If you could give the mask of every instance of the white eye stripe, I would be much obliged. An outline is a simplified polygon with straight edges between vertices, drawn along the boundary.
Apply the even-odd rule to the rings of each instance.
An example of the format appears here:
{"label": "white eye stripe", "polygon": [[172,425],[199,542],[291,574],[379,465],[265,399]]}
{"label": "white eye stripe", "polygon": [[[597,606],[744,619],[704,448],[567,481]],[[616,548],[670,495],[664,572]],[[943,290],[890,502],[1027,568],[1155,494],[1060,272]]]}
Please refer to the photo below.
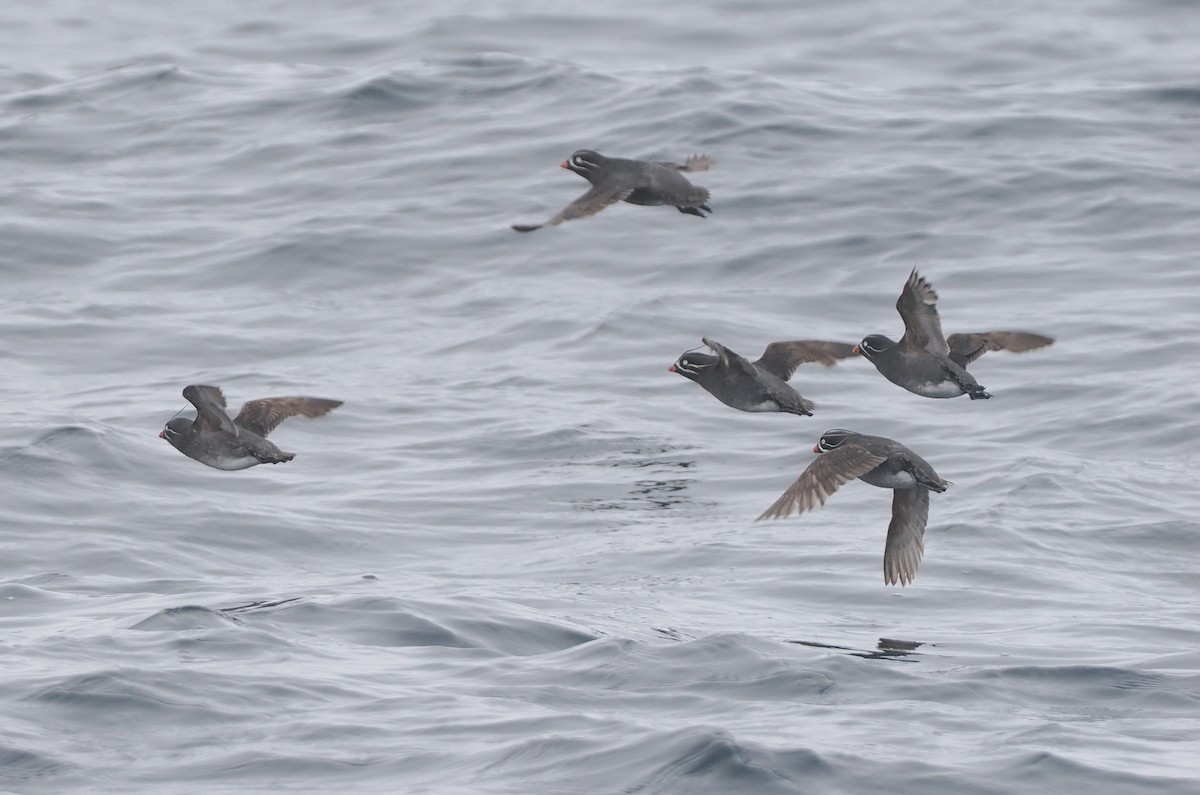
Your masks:
{"label": "white eye stripe", "polygon": [[846,433],[842,431],[836,431],[828,434],[820,438],[818,445],[823,451],[827,451],[835,449],[847,439]]}
{"label": "white eye stripe", "polygon": [[690,373],[697,374],[703,369],[713,366],[709,363],[695,362],[685,358],[680,358],[676,363],[676,369]]}

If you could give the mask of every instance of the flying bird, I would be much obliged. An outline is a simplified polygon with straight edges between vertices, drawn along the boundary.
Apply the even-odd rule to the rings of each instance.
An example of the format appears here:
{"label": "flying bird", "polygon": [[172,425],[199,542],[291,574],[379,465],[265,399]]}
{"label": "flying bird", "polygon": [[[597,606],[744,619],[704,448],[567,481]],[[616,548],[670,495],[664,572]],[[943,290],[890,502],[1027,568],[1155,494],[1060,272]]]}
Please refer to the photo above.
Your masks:
{"label": "flying bird", "polygon": [[247,401],[233,420],[226,412],[226,402],[220,387],[205,385],[189,385],[183,389],[183,396],[196,408],[197,418],[175,417],[168,421],[159,435],[182,453],[209,466],[224,470],[239,470],[265,463],[282,463],[292,460],[296,454],[283,451],[265,437],[284,420],[293,416],[318,417],[341,405],[343,401],[308,397],[276,397]]}
{"label": "flying bird", "polygon": [[592,216],[607,207],[620,201],[649,206],[668,205],[676,207],[680,212],[703,217],[712,211],[708,205],[709,191],[690,182],[682,173],[704,171],[716,163],[709,155],[692,155],[683,164],[606,157],[598,152],[584,149],[575,152],[559,166],[581,175],[592,184],[589,190],[550,219],[540,224],[526,225],[515,224],[511,227],[518,232],[530,232],[545,226],[554,226],[568,220]]}
{"label": "flying bird", "polygon": [[879,334],[867,335],[854,349],[869,360],[885,378],[909,391],[929,398],[951,398],[967,393],[972,400],[992,397],[965,368],[986,351],[1005,350],[1018,353],[1049,346],[1054,339],[1039,334],[1010,331],[959,333],[944,337],[936,305],[938,297],[932,286],[913,269],[895,305],[905,325],[905,333],[898,342]]}
{"label": "flying bird", "polygon": [[713,340],[702,338],[702,342],[712,350],[715,355],[692,351],[685,352],[667,369],[695,382],[723,403],[736,409],[749,412],[781,412],[811,416],[815,406],[787,383],[797,368],[804,363],[815,362],[832,367],[837,361],[853,355],[853,346],[845,343],[810,340],[781,341],[770,343],[761,357],[752,362]]}
{"label": "flying bird", "polygon": [[883,567],[885,583],[905,585],[913,581],[924,551],[923,537],[928,518],[929,492],[944,492],[950,484],[939,476],[929,463],[898,442],[882,437],[865,435],[842,429],[833,429],[825,432],[812,450],[819,455],[798,478],[758,519],[785,518],[793,512],[803,513],[825,503],[826,499],[847,482],[856,478],[878,487],[893,489],[892,515],[885,544]]}

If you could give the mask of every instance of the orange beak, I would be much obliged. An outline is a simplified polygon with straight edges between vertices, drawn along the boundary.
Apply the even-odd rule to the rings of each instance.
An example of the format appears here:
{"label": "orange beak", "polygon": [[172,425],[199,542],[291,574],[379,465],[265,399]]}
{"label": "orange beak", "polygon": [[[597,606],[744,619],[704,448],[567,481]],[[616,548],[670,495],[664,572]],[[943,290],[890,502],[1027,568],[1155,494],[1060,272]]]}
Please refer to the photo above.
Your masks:
{"label": "orange beak", "polygon": [[569,166],[567,161],[563,161],[560,165],[561,168],[565,169],[569,169]]}
{"label": "orange beak", "polygon": [[861,349],[859,345],[855,345],[852,350],[852,353],[857,355],[861,355],[862,353]]}

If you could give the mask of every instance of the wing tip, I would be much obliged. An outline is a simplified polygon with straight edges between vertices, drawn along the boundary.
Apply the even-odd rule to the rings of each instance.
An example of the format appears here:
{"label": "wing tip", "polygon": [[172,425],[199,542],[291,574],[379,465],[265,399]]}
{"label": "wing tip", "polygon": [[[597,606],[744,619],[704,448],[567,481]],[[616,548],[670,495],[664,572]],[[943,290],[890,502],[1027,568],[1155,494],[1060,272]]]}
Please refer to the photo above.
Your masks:
{"label": "wing tip", "polygon": [[313,418],[322,416],[335,409],[343,405],[344,401],[336,399],[318,398],[308,398],[310,411],[314,412],[306,416]]}
{"label": "wing tip", "polygon": [[761,521],[765,519],[781,519],[789,517],[793,511],[795,500],[791,499],[784,500],[782,497],[756,517],[755,521]]}
{"label": "wing tip", "polygon": [[854,352],[855,344],[832,341],[819,341],[819,345],[814,345],[817,356],[814,361],[826,367],[833,367],[840,360],[858,357]]}

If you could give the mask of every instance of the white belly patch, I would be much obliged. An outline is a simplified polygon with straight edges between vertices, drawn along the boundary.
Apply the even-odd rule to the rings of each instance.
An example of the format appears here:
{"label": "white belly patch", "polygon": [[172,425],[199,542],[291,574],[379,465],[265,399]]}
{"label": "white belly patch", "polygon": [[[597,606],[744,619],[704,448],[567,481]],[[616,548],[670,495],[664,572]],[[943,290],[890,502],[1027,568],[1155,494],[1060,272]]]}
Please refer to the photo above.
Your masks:
{"label": "white belly patch", "polygon": [[955,383],[949,380],[946,380],[939,383],[925,382],[918,385],[916,391],[923,396],[934,398],[951,398],[964,394],[963,390]]}
{"label": "white belly patch", "polygon": [[260,463],[258,459],[250,455],[239,457],[223,457],[217,460],[214,467],[226,471],[235,471],[245,469],[256,465]]}
{"label": "white belly patch", "polygon": [[896,473],[883,476],[872,476],[869,482],[873,485],[883,488],[900,489],[905,489],[913,487],[916,483],[916,478],[909,472],[905,471],[901,471]]}

